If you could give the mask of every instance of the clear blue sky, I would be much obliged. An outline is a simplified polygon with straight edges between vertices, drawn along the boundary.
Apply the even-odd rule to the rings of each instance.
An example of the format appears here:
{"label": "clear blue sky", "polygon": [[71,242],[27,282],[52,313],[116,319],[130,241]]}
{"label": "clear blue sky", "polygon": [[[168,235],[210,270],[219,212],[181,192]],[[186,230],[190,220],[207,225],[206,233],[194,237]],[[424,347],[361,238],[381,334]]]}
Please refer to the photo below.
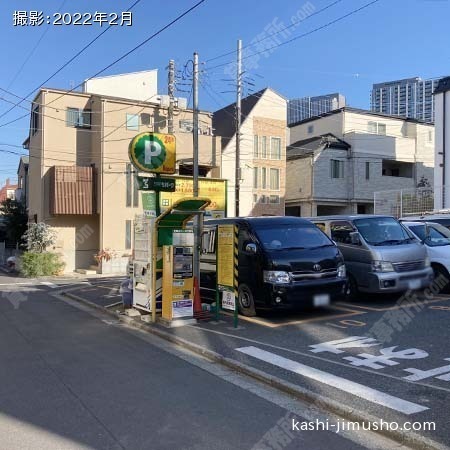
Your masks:
{"label": "clear blue sky", "polygon": [[[373,5],[339,22],[275,50],[267,57],[261,55],[256,67],[246,67],[248,77],[255,80],[255,91],[269,85],[288,98],[339,92],[346,95],[348,105],[368,109],[371,83],[414,76],[427,78],[450,74],[449,28],[450,0],[380,0]],[[237,39],[241,38],[245,45],[258,38],[271,23],[288,26],[292,17],[308,3],[317,11],[335,2],[331,0],[257,0],[207,0],[199,8],[143,47],[104,73],[111,74],[159,68],[159,91],[165,93],[167,60],[174,58],[180,70],[197,50],[201,62],[235,49]],[[120,13],[132,4],[134,0],[36,0],[32,1],[0,2],[0,35],[2,62],[0,86],[18,96],[24,96],[41,83],[103,29],[98,24],[90,26],[59,26],[43,24],[37,27],[13,27],[13,11],[43,11],[45,16],[58,12],[79,13],[91,12]],[[170,2],[159,0],[142,0],[133,10],[133,27],[113,27],[74,62],[45,85],[66,90],[80,83],[133,47],[196,2],[188,0]],[[233,89],[223,80],[228,77],[223,68],[212,69],[215,65],[233,60],[232,55],[202,65],[203,72],[199,100],[201,109],[215,110],[234,100],[234,94],[221,92]],[[366,4],[371,0],[342,0],[337,4],[291,28],[291,38],[322,26]],[[18,107],[0,119],[0,149],[22,150],[5,144],[20,145],[28,135],[29,119],[25,118],[6,126],[2,125],[26,113],[24,109]],[[0,153],[0,184],[9,176],[15,178],[19,156]],[[9,109],[15,98],[0,91],[0,115]],[[30,103],[25,101],[22,106],[29,110]],[[287,40],[280,34],[279,41]],[[189,93],[178,92],[181,97]],[[179,89],[190,89],[180,85]]]}

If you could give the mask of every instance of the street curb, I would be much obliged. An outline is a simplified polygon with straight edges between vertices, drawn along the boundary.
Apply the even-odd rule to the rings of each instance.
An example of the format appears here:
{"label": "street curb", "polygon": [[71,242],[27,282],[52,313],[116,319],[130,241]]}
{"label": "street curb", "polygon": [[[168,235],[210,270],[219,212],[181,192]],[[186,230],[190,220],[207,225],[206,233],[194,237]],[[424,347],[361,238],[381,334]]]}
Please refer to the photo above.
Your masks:
{"label": "street curb", "polygon": [[[275,376],[271,375],[247,365],[190,342],[159,329],[155,328],[150,324],[145,322],[138,322],[130,317],[118,314],[70,292],[66,291],[58,293],[92,308],[103,312],[137,329],[148,332],[200,355],[212,361],[223,365],[235,371],[246,375],[309,404],[314,408],[320,409],[336,415],[347,421],[362,423],[375,422],[379,423],[382,419],[348,407],[331,399],[327,398]],[[372,431],[399,443],[420,450],[448,450],[448,447],[444,445],[410,431],[381,429]]]}

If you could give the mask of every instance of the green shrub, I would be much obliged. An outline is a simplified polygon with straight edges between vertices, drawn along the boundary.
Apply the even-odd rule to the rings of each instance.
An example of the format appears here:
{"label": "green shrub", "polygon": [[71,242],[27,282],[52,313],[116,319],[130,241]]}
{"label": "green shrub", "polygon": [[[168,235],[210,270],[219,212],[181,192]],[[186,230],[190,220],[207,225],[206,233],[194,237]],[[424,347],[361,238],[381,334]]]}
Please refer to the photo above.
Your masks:
{"label": "green shrub", "polygon": [[34,277],[56,275],[60,273],[64,266],[64,264],[61,260],[59,255],[55,253],[45,252],[40,253],[38,252],[24,252],[20,259],[20,270],[23,275],[27,277]]}

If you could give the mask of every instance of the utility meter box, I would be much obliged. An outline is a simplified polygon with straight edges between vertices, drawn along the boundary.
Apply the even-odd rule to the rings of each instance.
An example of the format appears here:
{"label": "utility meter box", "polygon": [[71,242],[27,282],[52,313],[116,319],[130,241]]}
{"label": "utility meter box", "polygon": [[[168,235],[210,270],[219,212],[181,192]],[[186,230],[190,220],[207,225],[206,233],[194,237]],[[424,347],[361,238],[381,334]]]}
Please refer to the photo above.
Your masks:
{"label": "utility meter box", "polygon": [[194,286],[193,269],[194,236],[192,230],[173,230],[173,245],[163,247],[163,291],[162,318],[166,321],[174,321],[185,322],[193,319]]}

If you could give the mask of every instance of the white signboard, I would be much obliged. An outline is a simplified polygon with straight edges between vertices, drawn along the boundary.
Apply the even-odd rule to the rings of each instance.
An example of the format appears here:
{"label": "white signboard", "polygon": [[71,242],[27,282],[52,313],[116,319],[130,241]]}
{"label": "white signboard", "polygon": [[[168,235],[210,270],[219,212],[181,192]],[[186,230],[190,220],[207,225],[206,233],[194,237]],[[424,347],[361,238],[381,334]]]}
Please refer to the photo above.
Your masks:
{"label": "white signboard", "polygon": [[222,294],[222,308],[225,309],[234,311],[236,306],[235,301],[235,294],[229,291],[223,291]]}
{"label": "white signboard", "polygon": [[172,301],[172,316],[175,320],[175,318],[186,317],[192,317],[193,315],[193,301],[189,299],[190,300],[182,300]]}

